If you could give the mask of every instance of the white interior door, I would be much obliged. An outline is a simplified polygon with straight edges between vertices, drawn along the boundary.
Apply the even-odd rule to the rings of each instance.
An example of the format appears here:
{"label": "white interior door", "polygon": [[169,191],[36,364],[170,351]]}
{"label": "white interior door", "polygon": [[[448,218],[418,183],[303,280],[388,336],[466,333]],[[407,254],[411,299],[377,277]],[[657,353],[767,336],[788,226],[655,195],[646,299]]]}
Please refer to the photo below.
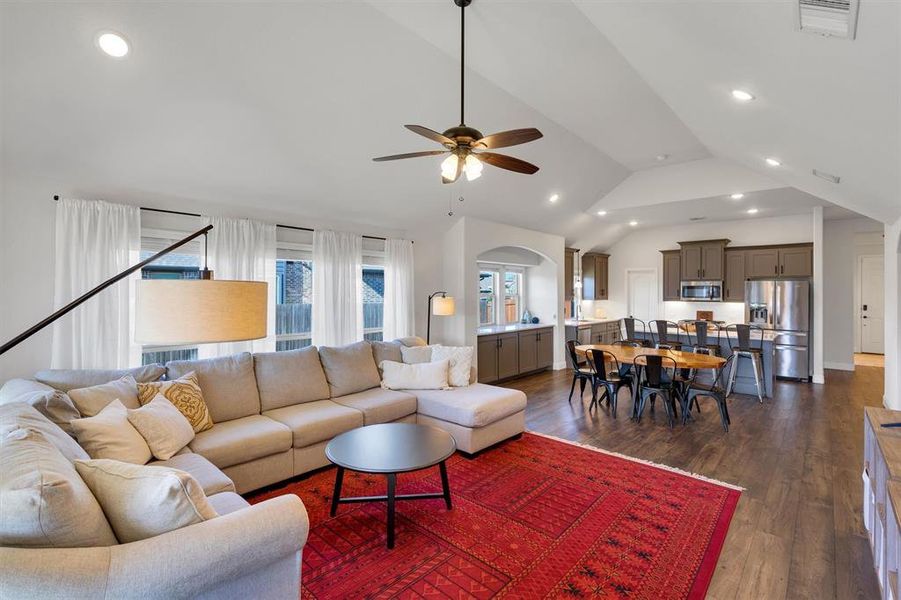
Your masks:
{"label": "white interior door", "polygon": [[884,257],[872,255],[860,257],[860,296],[861,300],[860,309],[860,347],[862,352],[884,354]]}
{"label": "white interior door", "polygon": [[657,308],[657,273],[653,270],[629,270],[627,274],[627,284],[628,314],[645,322],[656,318]]}

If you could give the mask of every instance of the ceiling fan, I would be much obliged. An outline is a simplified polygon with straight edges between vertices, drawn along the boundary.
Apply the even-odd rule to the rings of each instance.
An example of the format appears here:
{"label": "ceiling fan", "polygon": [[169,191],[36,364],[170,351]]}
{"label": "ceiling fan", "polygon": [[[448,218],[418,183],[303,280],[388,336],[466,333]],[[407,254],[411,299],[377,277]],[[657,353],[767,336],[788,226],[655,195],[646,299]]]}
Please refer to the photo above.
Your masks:
{"label": "ceiling fan", "polygon": [[404,125],[410,130],[443,145],[445,150],[422,151],[374,158],[375,162],[450,154],[441,164],[442,183],[453,183],[465,172],[468,181],[479,178],[484,163],[504,169],[520,173],[532,174],[538,171],[538,167],[527,162],[507,155],[483,151],[507,147],[525,143],[541,138],[542,134],[538,129],[530,128],[511,130],[484,136],[480,131],[465,125],[464,114],[464,101],[465,77],[464,72],[465,9],[473,0],[453,0],[461,9],[460,125],[449,129],[441,133],[419,125]]}

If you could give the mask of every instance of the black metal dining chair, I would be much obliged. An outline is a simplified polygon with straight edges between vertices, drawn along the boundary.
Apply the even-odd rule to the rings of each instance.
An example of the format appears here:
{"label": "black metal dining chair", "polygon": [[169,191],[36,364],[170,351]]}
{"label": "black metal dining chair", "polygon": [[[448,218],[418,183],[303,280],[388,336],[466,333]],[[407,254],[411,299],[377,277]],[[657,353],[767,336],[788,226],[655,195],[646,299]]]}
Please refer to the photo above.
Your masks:
{"label": "black metal dining chair", "polygon": [[[680,334],[681,329],[677,323],[665,320],[654,320],[649,323],[651,335],[654,347],[660,349],[666,349],[681,350],[683,346],[682,338]],[[670,329],[676,330],[672,333]]]}
{"label": "black metal dining chair", "polygon": [[758,326],[745,324],[731,324],[726,327],[725,331],[732,353],[736,357],[731,366],[728,384],[726,388],[726,395],[731,395],[741,358],[749,359],[752,365],[755,381],[756,390],[759,402],[763,402],[766,391],[765,382],[765,370],[763,358],[763,342],[764,330]]}
{"label": "black metal dining chair", "polygon": [[[629,387],[631,396],[633,391],[633,378],[629,373],[622,374],[622,366],[614,354],[603,350],[591,349],[589,355],[593,367],[592,386],[592,400],[588,410],[595,406],[599,406],[601,401],[606,398],[614,419],[616,417],[618,393],[621,388]],[[614,364],[614,368],[611,372],[607,370],[607,362]],[[597,391],[603,386],[603,395],[598,398]]]}
{"label": "black metal dining chair", "polygon": [[683,414],[686,408],[679,389],[674,379],[677,368],[676,360],[666,356],[652,355],[645,354],[641,358],[644,362],[643,366],[644,380],[641,384],[638,394],[638,406],[634,412],[639,423],[646,403],[650,399],[653,407],[654,400],[658,395],[662,399],[667,415],[668,423],[671,429],[674,425],[676,406],[676,400],[680,402]]}
{"label": "black metal dining chair", "polygon": [[697,399],[701,397],[711,397],[717,402],[723,428],[727,433],[731,424],[726,399],[728,395],[726,389],[726,373],[737,358],[737,354],[732,354],[720,367],[714,381],[710,384],[706,384],[695,381],[691,382],[685,394],[685,404],[689,409],[683,411],[682,420],[683,426],[690,416],[690,405],[694,404],[699,406]]}
{"label": "black metal dining chair", "polygon": [[[648,338],[648,329],[647,324],[643,321],[630,316],[622,319],[622,323],[625,334],[624,341],[633,342],[645,347],[650,347],[651,343]],[[635,334],[640,331],[641,338]]]}
{"label": "black metal dining chair", "polygon": [[571,404],[571,399],[575,389],[577,380],[580,386],[580,399],[584,394],[586,385],[592,383],[593,373],[590,361],[585,361],[581,359],[576,351],[576,342],[573,340],[567,340],[566,345],[573,367],[573,379],[570,393],[567,401]]}

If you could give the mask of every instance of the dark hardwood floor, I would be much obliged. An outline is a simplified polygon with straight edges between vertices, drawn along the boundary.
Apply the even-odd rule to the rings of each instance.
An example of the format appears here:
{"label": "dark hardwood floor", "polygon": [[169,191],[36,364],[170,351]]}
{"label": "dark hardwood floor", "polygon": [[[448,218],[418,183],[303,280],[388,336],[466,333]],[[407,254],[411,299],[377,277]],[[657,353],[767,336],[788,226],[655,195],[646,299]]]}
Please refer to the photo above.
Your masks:
{"label": "dark hardwood floor", "polygon": [[526,428],[667,465],[745,487],[732,522],[708,596],[717,599],[878,598],[878,587],[862,522],[863,406],[882,406],[883,369],[861,366],[854,372],[826,371],[826,385],[777,382],[774,398],[760,405],[755,397],[735,395],[728,400],[732,425],[728,434],[722,430],[713,400],[701,398],[702,412],[694,423],[670,431],[662,408],[639,424],[628,419],[632,401],[624,391],[616,421],[604,409],[588,413],[589,390],[581,403],[574,393],[572,405],[566,403],[571,381],[571,371],[546,372],[506,384],[527,393]]}

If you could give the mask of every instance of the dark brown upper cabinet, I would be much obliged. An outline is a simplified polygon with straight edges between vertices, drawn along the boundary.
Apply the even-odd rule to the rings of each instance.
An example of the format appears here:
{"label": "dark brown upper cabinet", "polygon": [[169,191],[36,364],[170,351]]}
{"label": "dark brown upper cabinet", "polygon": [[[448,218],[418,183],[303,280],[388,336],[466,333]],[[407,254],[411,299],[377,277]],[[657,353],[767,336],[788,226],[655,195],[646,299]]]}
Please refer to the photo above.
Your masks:
{"label": "dark brown upper cabinet", "polygon": [[813,250],[812,245],[804,245],[802,246],[793,246],[780,248],[779,253],[780,276],[787,277],[813,277]]}
{"label": "dark brown upper cabinet", "polygon": [[747,253],[743,250],[735,250],[727,249],[725,252],[725,272],[723,296],[723,300],[727,302],[743,302],[745,298],[746,265]]}
{"label": "dark brown upper cabinet", "polygon": [[568,302],[574,298],[574,261],[578,251],[577,249],[569,248],[565,248],[564,277],[564,299]]}
{"label": "dark brown upper cabinet", "polygon": [[745,278],[790,277],[813,277],[813,249],[812,244],[791,244],[793,245],[754,247],[745,248],[746,256]]}
{"label": "dark brown upper cabinet", "polygon": [[686,280],[702,280],[723,281],[725,274],[725,261],[724,252],[729,240],[725,239],[690,242],[680,242],[681,250],[681,279]]}
{"label": "dark brown upper cabinet", "polygon": [[583,300],[604,300],[608,299],[608,263],[609,255],[598,253],[586,253],[582,258],[582,270]]}
{"label": "dark brown upper cabinet", "polygon": [[674,300],[681,300],[681,250],[669,250],[667,251],[661,251],[663,256],[663,301]]}

